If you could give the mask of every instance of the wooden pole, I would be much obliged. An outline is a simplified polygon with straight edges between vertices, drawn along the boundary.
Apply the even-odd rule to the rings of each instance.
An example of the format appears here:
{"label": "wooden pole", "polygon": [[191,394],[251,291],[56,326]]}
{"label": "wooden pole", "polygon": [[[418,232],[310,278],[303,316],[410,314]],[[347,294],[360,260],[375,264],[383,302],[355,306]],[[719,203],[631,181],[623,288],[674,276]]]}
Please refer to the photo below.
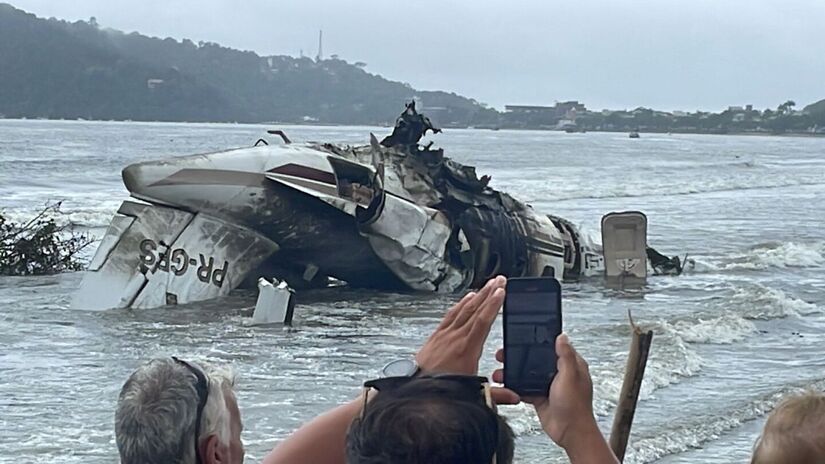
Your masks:
{"label": "wooden pole", "polygon": [[653,335],[652,331],[643,332],[633,321],[629,310],[628,315],[632,331],[630,350],[620,396],[617,406],[613,423],[609,442],[612,450],[619,460],[623,461],[629,439],[633,420]]}

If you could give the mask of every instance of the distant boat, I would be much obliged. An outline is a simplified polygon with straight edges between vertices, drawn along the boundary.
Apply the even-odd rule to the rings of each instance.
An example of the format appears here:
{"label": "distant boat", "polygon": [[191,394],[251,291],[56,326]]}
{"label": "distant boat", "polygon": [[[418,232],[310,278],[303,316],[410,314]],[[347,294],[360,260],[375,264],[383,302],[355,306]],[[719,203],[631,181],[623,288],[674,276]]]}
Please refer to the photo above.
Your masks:
{"label": "distant boat", "polygon": [[584,132],[584,130],[579,127],[574,121],[570,120],[562,120],[556,127],[568,133],[573,133]]}
{"label": "distant boat", "polygon": [[629,138],[640,138],[640,136],[639,132],[634,130],[629,133]]}

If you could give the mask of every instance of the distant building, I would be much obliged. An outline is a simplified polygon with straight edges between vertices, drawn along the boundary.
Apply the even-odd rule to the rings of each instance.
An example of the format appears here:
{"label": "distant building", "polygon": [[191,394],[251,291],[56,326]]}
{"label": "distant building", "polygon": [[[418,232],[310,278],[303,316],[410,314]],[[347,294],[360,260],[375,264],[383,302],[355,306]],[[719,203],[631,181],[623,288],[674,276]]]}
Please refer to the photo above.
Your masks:
{"label": "distant building", "polygon": [[555,107],[546,106],[524,105],[505,105],[505,111],[513,113],[544,113],[555,112]]}
{"label": "distant building", "polygon": [[740,122],[744,121],[745,117],[745,114],[743,113],[738,113],[734,115],[732,119],[733,122]]}
{"label": "distant building", "polygon": [[745,108],[745,111],[749,112],[753,111],[753,105],[751,104],[747,104]]}
{"label": "distant building", "polygon": [[584,104],[577,101],[566,101],[564,102],[556,102],[554,107],[558,115],[567,113],[571,111],[576,112],[583,112],[587,110]]}
{"label": "distant building", "polygon": [[674,111],[673,110],[672,115],[675,117],[685,117],[688,115],[687,112],[678,110]]}
{"label": "distant building", "polygon": [[743,107],[741,106],[729,106],[727,111],[730,112],[736,113],[745,111]]}
{"label": "distant building", "polygon": [[563,102],[557,102],[552,106],[526,105],[505,105],[505,111],[514,115],[534,116],[545,118],[546,123],[555,124],[562,120],[570,120],[575,121],[578,114],[586,112],[585,105],[577,101],[567,101]]}

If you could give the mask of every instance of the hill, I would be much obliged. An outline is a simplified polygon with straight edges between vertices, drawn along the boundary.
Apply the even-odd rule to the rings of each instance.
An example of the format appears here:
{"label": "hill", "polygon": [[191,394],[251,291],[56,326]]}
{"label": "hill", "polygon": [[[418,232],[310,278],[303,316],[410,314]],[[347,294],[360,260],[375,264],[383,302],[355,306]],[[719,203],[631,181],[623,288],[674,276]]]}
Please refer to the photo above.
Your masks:
{"label": "hill", "polygon": [[824,99],[808,105],[804,107],[803,111],[810,114],[815,115],[825,115],[825,99]]}
{"label": "hill", "polygon": [[336,124],[384,124],[393,122],[405,102],[415,97],[435,121],[443,125],[468,125],[495,124],[499,113],[471,99],[440,91],[419,91],[404,83],[392,81],[366,71],[361,63],[353,64],[337,58],[321,60],[283,56],[260,56],[253,52],[236,50],[208,42],[193,43],[189,40],[162,39],[101,28],[94,19],[72,23],[55,19],[42,19],[6,4],[0,4],[0,113],[6,117],[158,120],[165,121],[313,122]]}

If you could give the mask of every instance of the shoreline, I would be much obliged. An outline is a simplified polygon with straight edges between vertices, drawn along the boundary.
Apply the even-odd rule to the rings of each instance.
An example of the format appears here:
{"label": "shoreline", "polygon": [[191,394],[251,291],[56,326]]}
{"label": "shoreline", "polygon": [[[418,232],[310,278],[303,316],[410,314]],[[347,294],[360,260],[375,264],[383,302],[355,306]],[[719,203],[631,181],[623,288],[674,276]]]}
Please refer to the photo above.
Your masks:
{"label": "shoreline", "polygon": [[[81,123],[111,123],[124,124],[128,123],[145,124],[205,124],[228,125],[269,126],[329,127],[371,127],[392,128],[392,125],[349,123],[330,123],[276,122],[272,121],[262,122],[214,121],[177,121],[114,119],[108,120],[94,119],[14,118],[8,118],[0,117],[0,122],[6,121],[23,122],[58,122]],[[719,132],[706,132],[680,131],[636,131],[642,135],[648,134],[663,135],[699,135],[784,137],[817,138],[825,137],[825,133],[795,132],[778,133],[745,131]],[[507,128],[503,127],[495,129],[487,127],[482,128],[470,127],[460,127],[442,126],[441,130],[471,130],[495,132],[499,130],[508,131],[541,132],[548,132],[565,133],[564,130],[540,128]],[[570,134],[601,133],[628,134],[629,130],[589,130],[573,132]]]}

